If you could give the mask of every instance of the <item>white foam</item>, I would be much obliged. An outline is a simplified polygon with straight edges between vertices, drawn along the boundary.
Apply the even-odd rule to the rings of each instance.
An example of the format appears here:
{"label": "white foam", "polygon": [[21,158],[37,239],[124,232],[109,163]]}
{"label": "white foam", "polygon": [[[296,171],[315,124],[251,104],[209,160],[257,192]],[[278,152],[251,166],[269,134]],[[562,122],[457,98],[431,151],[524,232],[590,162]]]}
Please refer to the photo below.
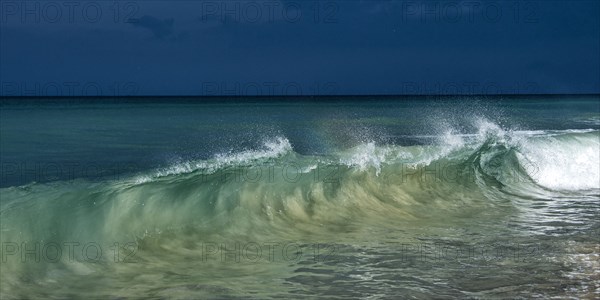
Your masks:
{"label": "white foam", "polygon": [[242,164],[261,159],[278,157],[292,150],[290,142],[286,138],[278,137],[274,140],[266,141],[264,144],[264,149],[258,150],[249,150],[235,153],[219,154],[215,155],[215,162],[211,165],[216,169],[226,166]]}
{"label": "white foam", "polygon": [[164,169],[157,170],[154,174],[139,177],[134,181],[139,184],[151,181],[156,178],[173,175],[184,174],[190,173],[199,170],[206,170],[207,173],[212,173],[224,167],[247,164],[253,161],[262,159],[275,158],[292,151],[292,147],[288,139],[282,137],[278,137],[274,139],[265,141],[262,149],[253,150],[249,150],[233,153],[223,153],[215,155],[213,159],[207,160],[182,162]]}
{"label": "white foam", "polygon": [[387,147],[377,147],[373,141],[368,143],[359,145],[352,150],[348,156],[340,158],[340,162],[348,166],[358,167],[361,172],[371,167],[375,168],[377,176],[380,173],[382,164],[387,161],[387,157],[390,155],[391,149]]}
{"label": "white foam", "polygon": [[562,140],[557,137],[550,137],[536,138],[521,143],[520,152],[517,156],[527,172],[537,183],[545,187],[558,190],[575,190],[600,189],[600,141],[598,135],[592,136],[580,136]]}
{"label": "white foam", "polygon": [[380,147],[373,142],[362,144],[353,148],[348,152],[341,154],[340,163],[351,167],[357,167],[361,172],[374,167],[377,176],[380,174],[382,166],[401,162],[412,168],[427,165],[434,161],[444,157],[456,150],[461,149],[466,145],[462,135],[454,134],[450,131],[445,134],[438,137],[441,145],[433,146],[429,145],[411,146],[406,147],[385,145]]}

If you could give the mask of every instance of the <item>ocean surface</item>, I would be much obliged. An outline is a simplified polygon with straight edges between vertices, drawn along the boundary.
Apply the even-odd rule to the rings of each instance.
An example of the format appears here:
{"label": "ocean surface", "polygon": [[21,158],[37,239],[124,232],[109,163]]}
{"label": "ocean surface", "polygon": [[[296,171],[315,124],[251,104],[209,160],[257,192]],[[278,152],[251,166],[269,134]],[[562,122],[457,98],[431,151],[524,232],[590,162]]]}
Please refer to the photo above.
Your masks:
{"label": "ocean surface", "polygon": [[584,96],[241,98],[210,98],[0,99],[0,238],[1,242],[0,289],[1,299],[42,298],[120,299],[125,298],[316,298],[451,298],[600,298],[600,96]]}

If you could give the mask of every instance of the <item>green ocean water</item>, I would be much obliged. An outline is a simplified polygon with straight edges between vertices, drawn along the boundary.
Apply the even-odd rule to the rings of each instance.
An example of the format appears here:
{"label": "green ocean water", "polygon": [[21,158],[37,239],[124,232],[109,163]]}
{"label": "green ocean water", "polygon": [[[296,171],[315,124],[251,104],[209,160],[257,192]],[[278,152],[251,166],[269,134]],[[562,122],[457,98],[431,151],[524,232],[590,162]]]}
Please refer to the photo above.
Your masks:
{"label": "green ocean water", "polygon": [[0,104],[0,236],[1,246],[0,291],[3,299],[40,298],[311,298],[319,296],[330,298],[502,298],[600,298],[600,98],[596,96],[518,96],[508,97],[411,98],[369,97],[205,99],[189,98],[42,99],[1,99]]}

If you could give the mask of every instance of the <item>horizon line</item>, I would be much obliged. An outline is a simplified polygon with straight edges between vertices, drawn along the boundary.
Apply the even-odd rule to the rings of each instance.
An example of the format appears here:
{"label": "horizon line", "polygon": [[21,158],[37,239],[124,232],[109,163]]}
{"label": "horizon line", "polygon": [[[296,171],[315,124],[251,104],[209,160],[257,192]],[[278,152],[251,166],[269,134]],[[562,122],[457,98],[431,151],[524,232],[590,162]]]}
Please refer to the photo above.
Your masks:
{"label": "horizon line", "polygon": [[378,97],[400,97],[404,98],[411,97],[518,97],[523,96],[532,97],[542,97],[587,96],[600,96],[600,92],[596,93],[551,93],[521,94],[505,93],[507,94],[357,94],[321,95],[99,95],[95,96],[83,95],[52,95],[48,96],[34,95],[27,96],[19,95],[0,95],[0,100],[17,99],[58,99],[63,98],[72,99],[76,98],[83,99],[101,99],[128,98],[132,99],[139,98],[189,98],[208,99],[247,98],[322,98],[351,97],[357,98]]}

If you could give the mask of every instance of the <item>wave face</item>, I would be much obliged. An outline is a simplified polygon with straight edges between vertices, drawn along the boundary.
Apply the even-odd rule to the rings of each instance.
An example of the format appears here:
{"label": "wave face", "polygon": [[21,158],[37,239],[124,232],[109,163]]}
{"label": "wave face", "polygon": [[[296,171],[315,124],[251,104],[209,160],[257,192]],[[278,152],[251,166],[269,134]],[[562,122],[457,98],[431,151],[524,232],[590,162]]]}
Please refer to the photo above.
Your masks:
{"label": "wave face", "polygon": [[[73,293],[110,296],[201,297],[212,295],[234,297],[252,291],[259,297],[312,295],[323,291],[312,286],[318,280],[341,289],[334,292],[349,296],[375,293],[367,282],[395,282],[401,272],[421,284],[401,292],[416,295],[441,290],[446,296],[504,295],[493,288],[481,290],[470,285],[476,278],[464,274],[465,265],[475,276],[485,267],[504,271],[493,280],[512,287],[513,294],[528,293],[524,270],[540,269],[540,280],[551,286],[555,283],[546,275],[561,273],[560,282],[589,282],[588,287],[579,289],[576,295],[591,295],[597,287],[598,269],[590,239],[579,237],[579,253],[563,239],[551,240],[545,237],[557,235],[594,237],[599,227],[595,218],[600,197],[600,131],[596,129],[510,130],[484,118],[474,118],[474,131],[467,133],[447,126],[437,134],[420,136],[429,143],[406,145],[367,140],[348,147],[331,147],[323,154],[301,154],[286,136],[276,134],[242,150],[220,152],[209,157],[176,162],[168,166],[129,174],[118,179],[54,181],[1,188],[2,293],[11,297],[42,296],[50,287],[63,296]],[[417,279],[440,260],[422,260],[424,245],[440,244],[467,249],[501,244],[511,251],[523,245],[528,258],[506,259],[456,258],[443,260],[444,268],[437,270],[437,279]],[[273,261],[265,245],[272,241],[287,242],[304,251],[300,259],[288,261],[289,252],[273,252]],[[256,271],[267,280],[285,279],[291,286],[257,287],[253,280]],[[335,254],[322,261],[315,259],[315,245],[327,245]],[[227,264],[228,253],[221,253],[221,244],[240,251],[235,264]],[[452,288],[442,288],[434,283],[440,278],[451,281]],[[244,255],[248,249],[255,250],[261,246],[261,255]],[[507,262],[517,264],[522,270],[506,267]],[[334,274],[341,274],[345,283],[340,285]],[[80,287],[58,284],[79,281]],[[277,253],[283,256],[281,263],[276,262]],[[222,284],[226,278],[236,284]],[[364,290],[353,290],[352,286],[362,286]]]}

